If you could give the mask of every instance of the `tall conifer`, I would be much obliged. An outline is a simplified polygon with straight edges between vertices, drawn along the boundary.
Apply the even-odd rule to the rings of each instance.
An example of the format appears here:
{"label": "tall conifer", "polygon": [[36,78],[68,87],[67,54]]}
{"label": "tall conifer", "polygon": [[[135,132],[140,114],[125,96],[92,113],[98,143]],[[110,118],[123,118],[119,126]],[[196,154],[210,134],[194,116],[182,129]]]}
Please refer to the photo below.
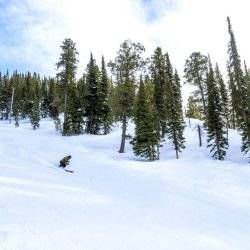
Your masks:
{"label": "tall conifer", "polygon": [[182,103],[181,90],[180,79],[178,75],[177,71],[173,72],[173,69],[168,54],[166,54],[165,57],[166,63],[167,85],[167,103],[166,101],[167,109],[167,135],[168,139],[172,142],[174,149],[176,153],[176,158],[178,159],[179,157],[179,153],[186,147],[184,146],[185,140],[183,135],[184,131],[184,121],[182,107]]}
{"label": "tall conifer", "polygon": [[227,151],[228,145],[226,135],[225,122],[223,121],[222,112],[223,112],[220,97],[219,89],[217,83],[215,79],[214,71],[212,67],[211,62],[209,62],[209,71],[207,77],[208,100],[208,106],[206,122],[207,138],[208,146],[213,154],[213,158],[220,160],[223,160],[226,154],[226,149]]}
{"label": "tall conifer", "polygon": [[238,52],[235,38],[229,17],[227,17],[228,26],[228,30],[230,38],[230,41],[228,45],[229,63],[230,73],[231,71],[232,82],[234,86],[234,95],[231,97],[234,98],[236,119],[237,121],[237,126],[239,130],[242,135],[242,144],[241,149],[244,154],[250,151],[250,126],[248,108],[248,94],[247,96],[248,88],[248,84],[244,76],[243,71],[241,65],[241,60]]}
{"label": "tall conifer", "polygon": [[108,134],[111,130],[112,118],[111,113],[111,109],[109,103],[109,81],[107,73],[105,61],[103,56],[102,55],[101,70],[101,74],[99,87],[98,92],[99,90],[99,113],[101,121],[102,131],[103,129],[103,134]]}
{"label": "tall conifer", "polygon": [[229,105],[228,92],[222,76],[220,72],[218,64],[216,62],[215,73],[215,80],[217,85],[219,89],[220,95],[221,104],[222,108],[222,113],[221,113],[226,125],[227,129],[227,137],[228,135],[228,129],[230,125],[229,124]]}
{"label": "tall conifer", "polygon": [[86,125],[86,133],[93,134],[99,134],[100,130],[101,122],[99,111],[99,107],[100,99],[98,87],[99,87],[100,75],[99,69],[91,52],[89,63],[87,67],[87,71],[86,82],[87,92],[85,100],[85,105],[86,105],[85,109]]}
{"label": "tall conifer", "polygon": [[135,135],[131,143],[133,146],[133,150],[136,156],[140,156],[151,161],[158,159],[157,148],[159,141],[159,137],[156,130],[154,113],[153,110],[153,105],[147,97],[147,95],[144,82],[141,77],[138,94],[135,107],[135,115],[134,119],[135,125]]}
{"label": "tall conifer", "polygon": [[[70,89],[71,91],[71,85],[75,84],[75,82],[77,67],[78,60],[77,58],[78,52],[76,48],[76,44],[70,39],[66,39],[62,42],[61,49],[62,51],[58,62],[56,65],[59,72],[57,73],[57,77],[61,85],[62,89],[64,93],[64,122],[68,123],[70,118],[68,117],[67,116],[67,110],[69,110],[67,106],[68,98],[68,93]],[[68,128],[69,130],[69,124],[64,124],[63,127],[63,135],[68,135],[69,133]]]}
{"label": "tall conifer", "polygon": [[166,111],[166,66],[164,56],[160,47],[157,47],[151,59],[151,65],[150,67],[152,80],[154,88],[154,105],[156,116],[156,122],[157,130],[159,138],[164,138],[166,131],[166,122],[167,118]]}

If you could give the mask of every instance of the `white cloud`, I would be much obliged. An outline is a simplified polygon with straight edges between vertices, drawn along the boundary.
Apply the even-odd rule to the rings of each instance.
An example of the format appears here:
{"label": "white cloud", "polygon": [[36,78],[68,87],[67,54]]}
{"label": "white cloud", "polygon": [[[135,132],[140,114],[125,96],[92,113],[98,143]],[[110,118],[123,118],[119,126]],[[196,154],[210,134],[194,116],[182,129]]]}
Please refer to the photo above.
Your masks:
{"label": "white cloud", "polygon": [[250,2],[245,0],[153,0],[151,7],[162,14],[152,23],[147,22],[146,12],[141,0],[55,0],[27,0],[26,4],[18,4],[17,8],[13,7],[9,10],[8,16],[12,17],[16,15],[17,21],[25,23],[25,37],[24,44],[14,48],[8,47],[9,54],[5,55],[29,63],[36,68],[40,68],[42,73],[55,74],[54,66],[58,58],[61,41],[66,37],[72,38],[77,44],[80,54],[79,73],[83,72],[89,59],[89,54],[91,50],[99,61],[102,54],[109,60],[115,56],[121,42],[127,38],[145,44],[148,56],[158,44],[170,53],[172,61],[182,76],[183,66],[186,58],[194,51],[200,51],[206,54],[210,54],[213,61],[219,63],[224,72],[227,58],[227,44],[228,40],[226,18],[228,14],[231,18],[241,57],[250,63],[250,54],[248,50],[250,39],[248,26],[250,19],[249,12]]}

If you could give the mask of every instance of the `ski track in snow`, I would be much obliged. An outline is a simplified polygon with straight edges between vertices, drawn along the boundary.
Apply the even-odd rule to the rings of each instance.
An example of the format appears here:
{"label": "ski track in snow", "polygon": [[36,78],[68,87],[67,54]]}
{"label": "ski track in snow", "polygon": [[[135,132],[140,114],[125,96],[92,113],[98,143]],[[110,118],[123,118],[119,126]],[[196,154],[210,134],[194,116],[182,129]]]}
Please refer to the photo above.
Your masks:
{"label": "ski track in snow", "polygon": [[[117,126],[110,135],[104,136],[85,135],[72,137],[61,137],[54,129],[53,122],[49,119],[43,119],[40,130],[32,131],[29,123],[23,122],[18,129],[4,121],[0,123],[0,250],[139,250],[250,250],[250,166],[247,158],[240,154],[240,138],[236,131],[230,131],[230,147],[226,160],[222,162],[212,160],[209,151],[205,146],[198,147],[196,127],[198,121],[192,120],[192,126],[185,129],[186,147],[179,160],[174,159],[175,153],[168,142],[161,150],[161,160],[157,162],[147,162],[134,157],[129,142],[126,146],[126,154],[117,153],[120,141],[120,130]],[[73,156],[69,169],[74,169],[75,173],[68,173],[57,167],[59,160],[69,154]],[[133,128],[131,124],[128,131],[133,134]]]}

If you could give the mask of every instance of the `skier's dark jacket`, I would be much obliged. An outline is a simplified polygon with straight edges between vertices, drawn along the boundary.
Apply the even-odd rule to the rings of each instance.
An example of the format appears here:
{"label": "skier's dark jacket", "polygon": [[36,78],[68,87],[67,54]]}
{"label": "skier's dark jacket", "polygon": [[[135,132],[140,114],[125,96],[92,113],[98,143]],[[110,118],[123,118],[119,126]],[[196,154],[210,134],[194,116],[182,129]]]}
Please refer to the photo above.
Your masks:
{"label": "skier's dark jacket", "polygon": [[65,157],[60,161],[60,167],[66,168],[65,167],[70,164],[70,159],[73,157],[70,155]]}

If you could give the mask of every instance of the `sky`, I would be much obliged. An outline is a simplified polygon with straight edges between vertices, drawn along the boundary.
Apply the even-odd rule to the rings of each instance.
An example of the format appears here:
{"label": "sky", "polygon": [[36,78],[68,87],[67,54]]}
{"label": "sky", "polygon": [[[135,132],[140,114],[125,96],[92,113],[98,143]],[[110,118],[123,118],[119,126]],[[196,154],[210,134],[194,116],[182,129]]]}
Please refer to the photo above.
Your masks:
{"label": "sky", "polygon": [[197,51],[210,55],[213,62],[218,62],[223,72],[225,72],[227,56],[227,47],[228,39],[226,17],[230,16],[241,57],[250,63],[250,54],[248,50],[250,43],[250,31],[248,26],[250,22],[250,1],[244,0],[104,0],[0,0],[0,70],[35,71],[44,75],[56,75],[55,65],[60,55],[60,44],[64,38],[70,38],[75,41],[79,54],[78,74],[80,75],[84,72],[91,51],[99,64],[103,53],[107,61],[114,59],[121,43],[126,39],[142,43],[146,49],[145,56],[150,56],[156,47],[160,46],[169,53],[172,62],[182,77],[185,60],[192,52]]}

